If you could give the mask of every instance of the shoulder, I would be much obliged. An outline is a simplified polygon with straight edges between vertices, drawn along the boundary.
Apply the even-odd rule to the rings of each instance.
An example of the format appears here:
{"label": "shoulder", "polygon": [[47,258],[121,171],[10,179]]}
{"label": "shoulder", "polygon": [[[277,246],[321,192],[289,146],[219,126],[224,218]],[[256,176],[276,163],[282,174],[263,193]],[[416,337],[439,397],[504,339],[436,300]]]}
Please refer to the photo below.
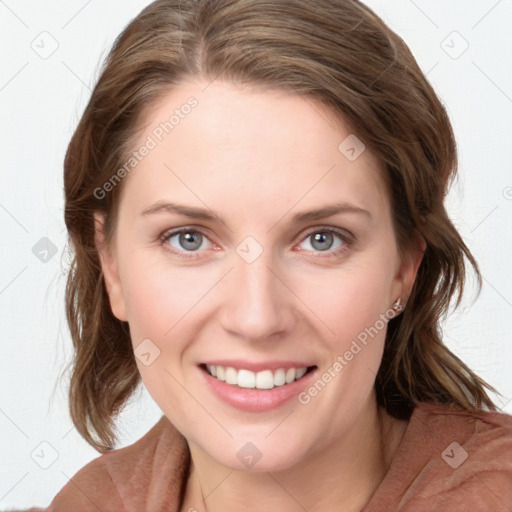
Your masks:
{"label": "shoulder", "polygon": [[458,407],[426,403],[420,403],[413,414],[412,433],[418,442],[425,440],[435,453],[442,447],[441,457],[448,467],[454,469],[463,468],[474,473],[502,473],[512,478],[512,416],[501,412],[488,411],[468,412]]}
{"label": "shoulder", "polygon": [[420,402],[414,410],[404,435],[385,478],[369,505],[374,503],[377,507],[364,510],[385,510],[380,508],[381,503],[395,510],[417,512],[455,510],[476,512],[481,511],[512,511],[512,416],[498,412],[487,411],[469,412],[455,406]]}
{"label": "shoulder", "polygon": [[470,412],[453,405],[443,405],[431,403],[420,403],[414,410],[410,422],[411,433],[429,440],[435,444],[441,440],[445,441],[451,438],[455,441],[460,440],[474,453],[478,453],[480,457],[488,458],[499,454],[499,447],[508,446],[512,441],[512,416],[501,412],[485,411]]}
{"label": "shoulder", "polygon": [[469,510],[504,511],[512,511],[512,416],[500,412],[482,411],[473,413],[450,407],[427,404],[421,404],[418,408],[417,421],[421,423],[426,435],[432,437],[431,466],[439,471],[432,483],[430,493],[435,491],[437,507],[459,504]]}
{"label": "shoulder", "polygon": [[[118,512],[136,510],[143,510],[150,499],[152,504],[161,502],[162,506],[166,506],[179,498],[183,478],[188,466],[188,450],[185,440],[164,415],[140,440],[129,446],[108,452],[90,462],[75,474],[56,496],[48,508],[47,512],[67,512],[71,510],[78,512],[85,512],[101,510],[105,512],[113,511]],[[150,491],[158,494],[150,497]]]}

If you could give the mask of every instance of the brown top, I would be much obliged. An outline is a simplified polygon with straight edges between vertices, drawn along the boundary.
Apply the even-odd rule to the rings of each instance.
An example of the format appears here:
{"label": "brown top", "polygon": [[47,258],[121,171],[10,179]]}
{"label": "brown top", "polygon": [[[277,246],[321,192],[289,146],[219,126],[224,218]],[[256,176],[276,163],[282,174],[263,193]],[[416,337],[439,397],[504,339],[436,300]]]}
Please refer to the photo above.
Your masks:
{"label": "brown top", "polygon": [[[413,411],[406,430],[385,477],[362,512],[436,512],[512,512],[512,415],[492,412],[468,413],[458,408],[421,402]],[[134,444],[102,455],[79,470],[57,495],[45,512],[178,512],[187,476],[190,458],[185,439],[164,416],[150,431]]]}

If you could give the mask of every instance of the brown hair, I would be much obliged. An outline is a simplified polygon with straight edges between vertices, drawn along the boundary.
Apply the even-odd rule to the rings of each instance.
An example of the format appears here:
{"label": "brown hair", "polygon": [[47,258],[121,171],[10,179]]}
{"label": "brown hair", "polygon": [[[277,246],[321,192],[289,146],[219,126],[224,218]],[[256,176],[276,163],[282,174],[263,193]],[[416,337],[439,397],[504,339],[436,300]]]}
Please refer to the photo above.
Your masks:
{"label": "brown hair", "polygon": [[427,245],[405,312],[389,322],[382,362],[375,383],[378,403],[396,418],[408,419],[416,402],[425,401],[457,405],[468,411],[497,410],[483,387],[496,391],[474,373],[442,343],[439,324],[454,296],[459,305],[465,281],[465,263],[470,262],[481,285],[477,264],[446,213],[443,202],[457,165],[456,147],[448,115],[404,42],[364,5],[354,0],[157,0],[144,9],[120,34],[105,62],[89,102],[68,147],[64,165],[65,217],[73,257],[66,287],[66,313],[75,350],[69,395],[71,417],[79,433],[101,452],[112,448],[115,440],[114,419],[140,382],[127,323],[117,320],[111,311],[94,238],[93,211],[104,213],[106,239],[111,241],[122,183],[100,198],[94,193],[112,178],[125,162],[140,132],[145,113],[177,84],[192,77],[202,77],[210,81],[218,78],[305,95],[325,105],[352,124],[358,136],[385,166],[398,245],[402,254],[419,233]]}

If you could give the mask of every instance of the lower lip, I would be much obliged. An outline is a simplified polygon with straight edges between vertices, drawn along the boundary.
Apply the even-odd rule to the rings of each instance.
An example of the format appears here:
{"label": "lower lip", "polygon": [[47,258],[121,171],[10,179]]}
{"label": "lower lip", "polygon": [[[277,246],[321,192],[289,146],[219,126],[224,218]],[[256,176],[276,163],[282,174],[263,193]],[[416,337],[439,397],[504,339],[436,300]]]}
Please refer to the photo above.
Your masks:
{"label": "lower lip", "polygon": [[205,369],[199,368],[207,384],[216,396],[232,407],[242,410],[254,412],[261,412],[276,409],[280,407],[293,398],[298,396],[301,391],[307,386],[312,377],[316,373],[316,368],[304,375],[302,378],[291,383],[265,390],[253,388],[244,388],[228,384],[213,377]]}

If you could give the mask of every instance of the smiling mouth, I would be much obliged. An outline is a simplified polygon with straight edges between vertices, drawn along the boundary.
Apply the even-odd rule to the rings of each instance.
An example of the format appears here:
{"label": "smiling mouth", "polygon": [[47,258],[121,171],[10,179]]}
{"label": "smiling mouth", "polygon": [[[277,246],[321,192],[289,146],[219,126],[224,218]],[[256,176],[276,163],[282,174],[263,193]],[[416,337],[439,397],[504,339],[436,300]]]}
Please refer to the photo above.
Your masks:
{"label": "smiling mouth", "polygon": [[251,389],[267,390],[286,385],[301,379],[307,374],[316,369],[316,366],[291,368],[280,368],[276,370],[266,370],[255,372],[245,369],[234,369],[236,368],[217,365],[210,365],[202,364],[201,368],[214,378],[225,383],[242,388]]}

